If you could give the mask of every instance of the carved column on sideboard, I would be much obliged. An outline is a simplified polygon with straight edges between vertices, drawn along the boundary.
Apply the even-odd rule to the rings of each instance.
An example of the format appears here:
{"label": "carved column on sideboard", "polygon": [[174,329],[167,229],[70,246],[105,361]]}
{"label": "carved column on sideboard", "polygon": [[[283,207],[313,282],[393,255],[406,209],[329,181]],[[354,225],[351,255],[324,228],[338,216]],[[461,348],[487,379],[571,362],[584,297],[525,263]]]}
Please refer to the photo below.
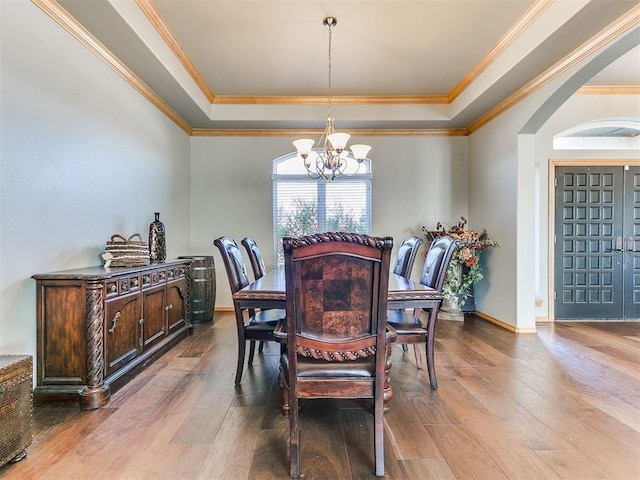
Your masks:
{"label": "carved column on sideboard", "polygon": [[86,289],[87,296],[86,301],[86,353],[87,387],[80,392],[79,397],[80,408],[86,410],[94,409],[107,404],[110,396],[110,388],[104,384],[104,356],[103,352],[104,324],[103,292],[104,286],[101,281],[88,281]]}

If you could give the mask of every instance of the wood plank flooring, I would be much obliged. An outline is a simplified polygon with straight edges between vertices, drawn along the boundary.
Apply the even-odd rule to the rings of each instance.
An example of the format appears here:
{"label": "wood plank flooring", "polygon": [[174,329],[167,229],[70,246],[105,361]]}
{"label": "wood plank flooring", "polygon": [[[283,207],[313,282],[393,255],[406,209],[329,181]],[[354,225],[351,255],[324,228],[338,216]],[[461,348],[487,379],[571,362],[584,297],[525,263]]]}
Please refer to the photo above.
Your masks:
{"label": "wood plank flooring", "polygon": [[[394,395],[384,430],[387,479],[593,479],[640,480],[640,323],[561,323],[540,327],[537,334],[516,335],[471,315],[467,316],[464,322],[438,321],[436,363],[440,389],[431,391],[426,373],[416,369],[412,349],[405,354],[394,345],[392,376]],[[34,408],[34,440],[24,461],[0,467],[0,479],[140,480],[155,479],[288,479],[288,420],[281,415],[277,379],[278,345],[270,344],[246,371],[240,387],[233,386],[236,357],[236,333],[232,314],[217,314],[214,323],[196,325],[194,333],[115,393],[107,407],[83,413],[76,408],[42,407]],[[369,479],[373,476],[372,413],[367,402],[327,400],[305,401],[301,406],[302,444],[301,469],[306,479]]]}

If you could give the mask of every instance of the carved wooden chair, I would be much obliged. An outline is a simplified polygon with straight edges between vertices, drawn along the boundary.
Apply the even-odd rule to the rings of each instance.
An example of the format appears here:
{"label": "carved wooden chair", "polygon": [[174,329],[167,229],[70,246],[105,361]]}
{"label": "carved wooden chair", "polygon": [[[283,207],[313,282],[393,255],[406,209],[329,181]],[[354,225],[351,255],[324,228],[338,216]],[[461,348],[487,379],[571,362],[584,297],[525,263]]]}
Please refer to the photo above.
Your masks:
{"label": "carved wooden chair", "polygon": [[247,253],[252,269],[254,275],[254,279],[256,280],[264,276],[266,269],[261,250],[260,249],[254,239],[250,237],[245,237],[241,242]]}
{"label": "carved wooden chair", "polygon": [[279,381],[283,394],[283,409],[290,418],[290,475],[296,478],[300,473],[299,398],[371,398],[374,404],[374,434],[375,474],[384,477],[383,423],[383,398],[385,371],[386,319],[388,280],[393,240],[389,237],[382,238],[350,233],[330,232],[296,238],[284,237],[283,242],[285,261],[287,320],[279,325],[274,335],[287,341],[287,349],[281,356]]}
{"label": "carved wooden chair", "polygon": [[[405,344],[414,344],[414,351],[418,368],[422,368],[422,363],[417,344],[426,344],[426,358],[431,388],[437,390],[437,380],[435,372],[434,358],[435,326],[440,305],[432,309],[424,309],[427,313],[427,319],[425,323],[421,317],[421,309],[415,309],[412,313],[400,310],[390,310],[388,314],[387,323],[397,331],[397,343]],[[458,247],[459,242],[450,236],[442,236],[436,238],[431,244],[428,250],[419,283],[433,288],[438,291],[442,292],[447,270],[452,257]]]}
{"label": "carved wooden chair", "polygon": [[[252,365],[255,351],[255,341],[274,341],[273,332],[284,311],[276,309],[270,310],[241,309],[234,300],[234,307],[237,327],[238,345],[238,354],[235,384],[239,384],[242,378],[245,355],[246,341],[250,342],[248,365]],[[235,240],[224,236],[214,240],[214,245],[219,249],[226,271],[232,294],[249,285],[249,281],[241,252]]]}
{"label": "carved wooden chair", "polygon": [[410,279],[417,252],[423,241],[420,237],[415,236],[411,236],[404,239],[397,252],[396,259],[394,266],[393,273]]}

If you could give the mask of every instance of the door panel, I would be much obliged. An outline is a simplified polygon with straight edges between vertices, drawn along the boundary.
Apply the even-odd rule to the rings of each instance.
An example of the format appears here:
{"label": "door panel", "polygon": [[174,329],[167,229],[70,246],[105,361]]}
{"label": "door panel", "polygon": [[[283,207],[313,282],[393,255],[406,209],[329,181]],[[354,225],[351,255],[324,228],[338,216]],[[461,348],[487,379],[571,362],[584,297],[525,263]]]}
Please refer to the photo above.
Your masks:
{"label": "door panel", "polygon": [[137,294],[117,298],[105,302],[105,367],[107,376],[111,374],[139,355],[142,349],[139,326],[139,322],[142,317],[142,309],[141,296]]}
{"label": "door panel", "polygon": [[143,304],[143,331],[144,349],[147,349],[159,342],[167,335],[166,320],[166,292],[165,285],[163,284],[152,289],[148,290],[143,293],[144,297]]}
{"label": "door panel", "polygon": [[640,319],[640,313],[640,167],[630,167],[625,172],[625,199],[623,252],[625,293],[624,298],[624,319]]}
{"label": "door panel", "polygon": [[556,167],[555,205],[555,319],[612,319],[637,318],[640,311],[640,262],[633,251],[637,242],[640,249],[640,167],[629,168],[613,167]]}
{"label": "door panel", "polygon": [[167,307],[168,325],[169,333],[172,333],[176,330],[183,327],[185,323],[184,313],[185,311],[185,299],[183,295],[184,280],[167,283]]}

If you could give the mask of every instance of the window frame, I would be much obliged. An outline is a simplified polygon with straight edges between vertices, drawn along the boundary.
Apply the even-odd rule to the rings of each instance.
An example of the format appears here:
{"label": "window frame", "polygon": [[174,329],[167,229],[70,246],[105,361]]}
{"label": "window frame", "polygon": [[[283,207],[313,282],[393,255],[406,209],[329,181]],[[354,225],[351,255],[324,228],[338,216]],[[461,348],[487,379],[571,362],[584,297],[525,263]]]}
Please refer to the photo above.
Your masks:
{"label": "window frame", "polygon": [[320,231],[327,231],[320,226],[327,224],[327,212],[326,208],[328,184],[335,184],[359,181],[363,182],[365,187],[365,219],[367,227],[367,232],[360,232],[370,234],[372,230],[372,188],[373,174],[371,170],[371,161],[367,158],[363,160],[358,173],[338,176],[332,182],[328,182],[323,179],[312,179],[305,173],[276,173],[282,163],[298,160],[302,162],[295,151],[273,160],[273,167],[271,176],[272,184],[272,218],[274,254],[273,265],[277,266],[281,264],[279,253],[282,247],[281,240],[277,238],[278,232],[278,216],[279,211],[277,202],[278,190],[278,182],[315,182],[317,187],[316,200],[319,227]]}

